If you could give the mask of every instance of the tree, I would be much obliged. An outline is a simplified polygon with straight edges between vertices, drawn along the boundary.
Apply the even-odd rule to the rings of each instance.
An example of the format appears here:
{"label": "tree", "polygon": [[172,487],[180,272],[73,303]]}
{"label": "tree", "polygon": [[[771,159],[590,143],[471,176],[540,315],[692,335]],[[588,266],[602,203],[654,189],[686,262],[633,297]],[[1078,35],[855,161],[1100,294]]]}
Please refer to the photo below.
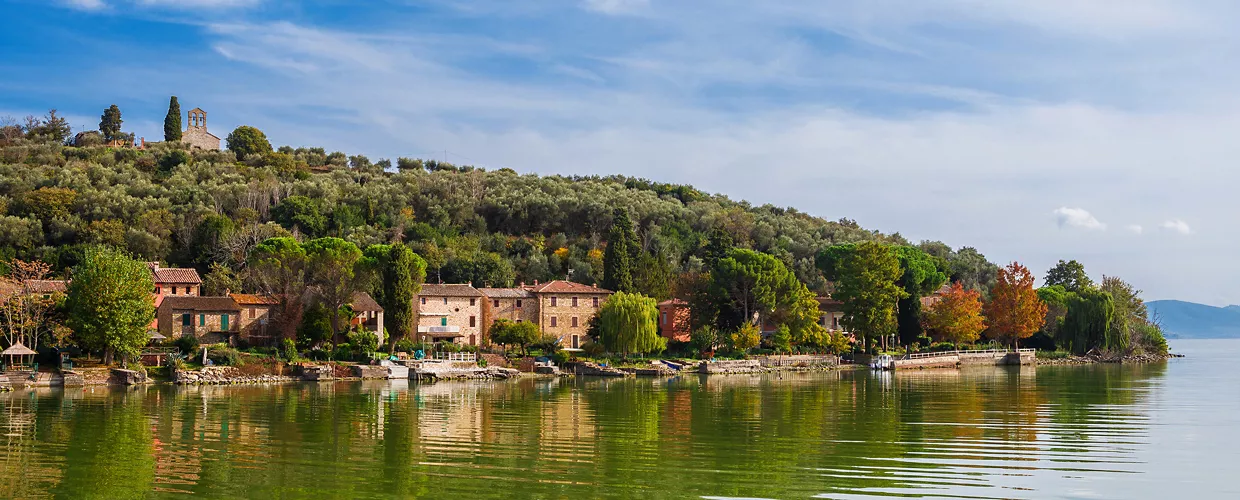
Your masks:
{"label": "tree", "polygon": [[700,352],[705,352],[714,351],[721,341],[719,333],[712,325],[707,324],[694,329],[690,334],[690,343]]}
{"label": "tree", "polygon": [[985,329],[985,319],[982,315],[983,304],[980,299],[980,292],[973,290],[966,290],[960,282],[954,282],[950,291],[944,294],[937,303],[928,308],[925,315],[925,326],[932,334],[936,340],[957,343],[974,343]]}
{"label": "tree", "polygon": [[823,273],[830,271],[835,277],[836,289],[833,297],[841,301],[844,315],[842,323],[845,328],[861,338],[867,348],[871,339],[884,339],[897,329],[896,308],[899,300],[908,294],[896,283],[901,274],[899,259],[889,246],[876,242],[863,242],[846,251],[832,247],[825,250],[819,257],[819,265],[827,267]]}
{"label": "tree", "polygon": [[66,119],[58,115],[56,109],[51,109],[43,119],[28,117],[25,132],[26,138],[32,141],[62,144],[67,141],[71,133],[71,128]]}
{"label": "tree", "polygon": [[1115,304],[1110,294],[1102,290],[1087,288],[1072,295],[1068,302],[1067,312],[1058,333],[1056,340],[1057,344],[1078,355],[1082,355],[1094,349],[1107,348],[1107,336],[1111,329],[1112,322],[1115,316]]}
{"label": "tree", "polygon": [[301,324],[304,310],[307,259],[306,252],[300,243],[290,237],[278,237],[267,239],[258,244],[249,254],[247,260],[248,277],[254,289],[277,300],[277,305],[274,311],[273,320],[282,338],[291,339],[295,337],[295,329]]}
{"label": "tree", "polygon": [[538,326],[531,322],[515,322],[505,319],[497,319],[488,331],[492,342],[508,346],[520,346],[524,355],[527,351],[527,346],[539,341],[540,333]]}
{"label": "tree", "polygon": [[786,325],[780,325],[776,330],[771,340],[772,345],[775,351],[779,353],[786,353],[791,351],[792,334],[790,328]]}
{"label": "tree", "polygon": [[56,331],[58,326],[52,319],[53,313],[58,303],[64,299],[63,294],[59,292],[49,294],[29,293],[21,289],[24,283],[33,280],[45,280],[50,273],[51,267],[44,262],[13,259],[7,263],[9,270],[7,277],[0,277],[0,290],[7,288],[20,290],[5,297],[0,292],[0,326],[3,330],[6,347],[19,342],[34,350],[38,350],[41,338],[49,336]]}
{"label": "tree", "polygon": [[761,337],[761,333],[757,325],[750,323],[746,323],[732,333],[730,336],[731,345],[733,349],[741,353],[745,353],[759,345]]}
{"label": "tree", "polygon": [[626,210],[617,207],[614,211],[612,224],[608,234],[607,246],[603,258],[604,273],[603,282],[603,288],[614,291],[629,293],[635,291],[633,277],[632,261],[636,243],[633,227]]}
{"label": "tree", "polygon": [[250,155],[260,155],[272,152],[272,148],[270,143],[262,131],[252,126],[238,126],[226,137],[227,149],[234,152],[238,159],[243,159]]}
{"label": "tree", "polygon": [[68,323],[83,346],[89,349],[104,352],[104,362],[111,364],[114,354],[120,354],[126,359],[137,356],[141,347],[148,342],[147,330],[154,318],[154,307],[149,296],[154,285],[150,270],[145,263],[135,260],[118,250],[107,247],[94,247],[86,251],[80,264],[73,269],[73,279],[69,282],[66,306],[68,313]]}
{"label": "tree", "polygon": [[1034,278],[1027,268],[1017,262],[1013,262],[1006,267],[999,270],[996,284],[991,291],[990,301],[985,304],[984,312],[989,324],[988,335],[992,338],[1007,343],[1018,346],[1019,340],[1030,337],[1044,325],[1048,308],[1039,298],[1033,287]]}
{"label": "tree", "polygon": [[599,333],[601,342],[609,351],[622,354],[660,352],[666,348],[666,339],[660,336],[658,330],[658,308],[655,300],[640,294],[621,292],[617,292],[605,302],[598,312],[599,320]]}
{"label": "tree", "polygon": [[929,295],[947,283],[947,262],[943,259],[931,256],[916,247],[903,246],[895,249],[901,268],[901,277],[897,282],[907,294],[898,302],[898,313],[897,317],[899,337],[902,344],[910,346],[923,332],[921,321],[921,298]]}
{"label": "tree", "polygon": [[1079,292],[1083,290],[1094,286],[1093,282],[1088,276],[1082,264],[1075,260],[1065,261],[1059,259],[1059,262],[1048,271],[1044,281],[1044,286],[1054,286],[1059,285],[1064,287],[1067,291],[1074,292]]}
{"label": "tree", "polygon": [[421,288],[426,276],[426,262],[401,242],[393,245],[372,245],[364,252],[368,257],[377,260],[376,284],[373,288],[374,297],[384,309],[386,324],[391,332],[390,351],[394,351],[396,342],[409,336],[411,332],[413,321],[412,301]]}
{"label": "tree", "polygon": [[105,140],[108,142],[125,138],[121,132],[122,121],[120,109],[114,104],[104,111],[99,125],[99,129]]}
{"label": "tree", "polygon": [[777,316],[786,311],[801,298],[799,294],[803,286],[781,261],[770,255],[746,249],[732,249],[726,257],[718,260],[711,272],[711,281],[708,291],[718,305],[719,313],[716,326],[724,330],[734,330],[746,323],[752,323],[760,317]]}
{"label": "tree", "polygon": [[218,262],[212,262],[206,274],[203,278],[202,289],[203,296],[222,296],[232,292],[236,292],[241,291],[242,287],[241,279],[237,275],[231,268]]}
{"label": "tree", "polygon": [[326,233],[327,219],[320,211],[317,202],[305,196],[291,196],[283,200],[272,209],[272,218],[286,228],[291,230],[297,229],[311,237],[317,237]]}
{"label": "tree", "polygon": [[164,140],[170,142],[176,142],[182,140],[182,123],[181,112],[178,100],[176,96],[171,96],[168,110],[164,122]]}
{"label": "tree", "polygon": [[349,303],[354,293],[363,290],[370,277],[362,262],[362,253],[355,244],[339,238],[327,237],[308,241],[304,244],[306,259],[306,279],[307,287],[316,303],[324,305],[328,310],[331,320],[333,335],[343,332],[340,316],[340,308]]}
{"label": "tree", "polygon": [[658,300],[665,300],[672,297],[672,277],[673,269],[664,253],[652,254],[641,251],[633,275],[634,287],[639,291]]}
{"label": "tree", "polygon": [[330,312],[321,304],[315,304],[306,309],[301,321],[296,330],[296,343],[298,348],[302,350],[308,350],[318,346],[323,342],[330,340],[333,335],[333,330]]}

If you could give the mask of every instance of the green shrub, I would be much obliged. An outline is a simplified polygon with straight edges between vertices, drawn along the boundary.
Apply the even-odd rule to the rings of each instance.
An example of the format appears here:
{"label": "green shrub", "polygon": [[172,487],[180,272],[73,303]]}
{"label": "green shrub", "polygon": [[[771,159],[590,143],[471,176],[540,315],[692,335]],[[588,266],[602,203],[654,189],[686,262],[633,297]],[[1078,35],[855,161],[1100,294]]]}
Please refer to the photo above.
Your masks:
{"label": "green shrub", "polygon": [[284,359],[291,361],[298,359],[300,356],[294,340],[286,338],[281,341],[280,353]]}
{"label": "green shrub", "polygon": [[211,361],[217,365],[238,367],[244,365],[243,359],[239,351],[225,344],[214,344],[208,348],[207,356]]}
{"label": "green shrub", "polygon": [[183,335],[173,340],[172,344],[183,354],[187,356],[193,356],[199,352],[200,344],[196,336],[192,335]]}
{"label": "green shrub", "polygon": [[930,344],[927,350],[930,352],[936,352],[953,351],[957,349],[956,345],[950,342],[939,342]]}
{"label": "green shrub", "polygon": [[417,350],[417,344],[412,341],[414,340],[407,338],[402,338],[396,342],[395,347],[395,351],[404,352],[413,352]]}
{"label": "green shrub", "polygon": [[338,361],[348,361],[355,358],[355,351],[347,344],[341,344],[335,348],[331,355],[331,359]]}
{"label": "green shrub", "polygon": [[488,365],[487,359],[479,357],[477,361],[477,365],[482,368],[486,368]]}
{"label": "green shrub", "polygon": [[562,366],[568,363],[571,359],[570,354],[565,351],[561,350],[553,353],[551,356],[552,361],[558,366]]}

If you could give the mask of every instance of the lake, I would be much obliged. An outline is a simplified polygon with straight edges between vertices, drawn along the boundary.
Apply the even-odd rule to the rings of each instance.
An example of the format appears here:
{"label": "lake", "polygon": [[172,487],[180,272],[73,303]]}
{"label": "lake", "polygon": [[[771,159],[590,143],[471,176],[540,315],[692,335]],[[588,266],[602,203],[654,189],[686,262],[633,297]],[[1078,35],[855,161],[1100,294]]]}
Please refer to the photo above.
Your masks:
{"label": "lake", "polygon": [[1187,357],[1153,365],[1055,366],[885,373],[857,371],[751,376],[685,376],[659,380],[530,379],[502,382],[411,384],[402,381],[309,383],[264,386],[47,389],[0,394],[0,498],[396,498],[873,498],[880,495],[931,498],[1240,498],[1237,468],[1240,463],[1240,390],[1235,363],[1240,357],[1240,341],[1180,340],[1171,347]]}

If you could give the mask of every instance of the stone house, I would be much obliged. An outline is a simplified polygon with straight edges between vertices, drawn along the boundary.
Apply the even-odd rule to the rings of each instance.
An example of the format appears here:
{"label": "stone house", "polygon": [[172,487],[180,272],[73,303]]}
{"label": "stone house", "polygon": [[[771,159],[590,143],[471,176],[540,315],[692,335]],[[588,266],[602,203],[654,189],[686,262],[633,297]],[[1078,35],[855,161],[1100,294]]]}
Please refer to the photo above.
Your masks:
{"label": "stone house", "polygon": [[170,339],[186,335],[194,335],[203,343],[233,342],[235,336],[239,335],[241,328],[241,308],[232,297],[170,296],[165,296],[157,309],[158,332]]}
{"label": "stone house", "polygon": [[188,112],[188,122],[187,129],[183,132],[182,141],[194,148],[198,148],[208,150],[220,150],[220,138],[208,132],[206,121],[206,112],[199,108],[194,108]]}
{"label": "stone house", "polygon": [[919,300],[923,309],[929,308],[941,301],[943,296],[952,290],[952,284],[950,283],[945,284],[928,296],[919,298]]}
{"label": "stone house", "polygon": [[844,316],[841,301],[828,297],[817,297],[821,317],[820,324],[830,332],[845,331],[842,323]]}
{"label": "stone house", "polygon": [[556,280],[540,285],[535,285],[531,291],[537,296],[539,324],[544,335],[558,339],[564,347],[579,348],[587,341],[586,334],[589,322],[612,292],[592,285],[587,285],[561,280]]}
{"label": "stone house", "polygon": [[482,323],[482,304],[486,297],[470,284],[424,284],[421,291],[414,299],[415,328],[418,342],[446,341],[472,345],[481,345],[484,341]]}
{"label": "stone house", "polygon": [[483,317],[483,338],[490,339],[489,330],[493,323],[500,318],[515,322],[532,322],[538,325],[538,304],[536,295],[522,283],[518,288],[482,288],[478,290],[485,296],[482,313]]}
{"label": "stone house", "polygon": [[65,280],[27,280],[22,283],[22,290],[25,294],[32,295],[38,295],[46,299],[57,293],[67,293],[67,286],[68,282]]}
{"label": "stone house", "polygon": [[658,303],[659,315],[658,323],[660,335],[671,341],[686,342],[690,341],[690,308],[686,301],[678,299],[672,299]]}
{"label": "stone house", "polygon": [[148,268],[150,268],[155,286],[153,292],[157,296],[197,296],[201,294],[201,287],[202,281],[196,270],[192,268],[164,268],[157,262],[147,262]]}
{"label": "stone house", "polygon": [[382,344],[385,340],[384,317],[384,309],[366,292],[355,292],[351,299],[350,305],[355,315],[350,321],[350,327],[360,326],[365,330],[375,334],[379,343]]}
{"label": "stone house", "polygon": [[271,345],[275,340],[270,325],[272,314],[272,310],[278,303],[277,298],[261,295],[232,293],[228,295],[237,305],[240,309],[239,326],[239,332],[242,338],[252,345]]}

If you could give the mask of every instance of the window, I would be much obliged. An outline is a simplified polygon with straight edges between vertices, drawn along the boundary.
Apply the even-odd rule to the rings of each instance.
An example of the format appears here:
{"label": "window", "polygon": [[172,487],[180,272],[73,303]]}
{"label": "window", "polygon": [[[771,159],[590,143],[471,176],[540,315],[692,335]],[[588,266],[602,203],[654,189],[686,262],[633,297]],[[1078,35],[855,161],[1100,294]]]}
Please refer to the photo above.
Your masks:
{"label": "window", "polygon": [[496,308],[500,307],[500,302],[498,299],[494,299],[496,300],[493,300],[493,307],[497,307]]}
{"label": "window", "polygon": [[253,319],[256,317],[256,308],[249,308],[249,316],[252,320]]}
{"label": "window", "polygon": [[155,293],[157,295],[162,293],[161,287],[157,286],[155,287],[154,288],[154,295]]}
{"label": "window", "polygon": [[448,319],[446,318],[448,317],[444,317],[442,318],[441,319],[441,326],[447,326]]}
{"label": "window", "polygon": [[191,314],[187,313],[183,314],[182,315],[182,325],[185,326],[192,326]]}
{"label": "window", "polygon": [[222,314],[220,320],[221,318],[221,330],[226,332],[229,328],[229,314]]}
{"label": "window", "polygon": [[522,308],[522,301],[521,299],[517,299],[515,302],[515,307],[518,309]]}
{"label": "window", "polygon": [[552,327],[556,327],[557,325],[557,317],[551,315],[550,320],[550,326]]}
{"label": "window", "polygon": [[178,288],[175,286],[173,286],[171,290],[171,295],[176,295],[178,291]]}
{"label": "window", "polygon": [[574,307],[574,308],[578,306],[578,297],[575,296],[571,298],[571,306]]}
{"label": "window", "polygon": [[550,298],[550,305],[553,307],[557,306],[557,297],[554,297],[554,296]]}
{"label": "window", "polygon": [[667,323],[667,314],[666,312],[662,312],[661,317],[661,324],[666,325]]}
{"label": "window", "polygon": [[427,297],[421,297],[420,300],[421,305],[425,305],[427,303],[426,298]]}
{"label": "window", "polygon": [[577,328],[578,326],[578,317],[575,316],[571,318],[571,327],[573,328]]}
{"label": "window", "polygon": [[574,349],[579,348],[579,336],[577,335],[573,335],[572,338],[572,346]]}
{"label": "window", "polygon": [[838,318],[833,316],[832,319],[832,328],[834,329],[838,329]]}
{"label": "window", "polygon": [[205,314],[200,314],[199,317],[199,326],[205,326]]}
{"label": "window", "polygon": [[470,316],[469,319],[469,325],[472,329],[472,327],[476,327],[476,317],[474,316]]}
{"label": "window", "polygon": [[599,307],[599,299],[598,297],[594,297],[592,299],[594,309]]}
{"label": "window", "polygon": [[471,298],[470,301],[470,306],[475,306],[476,304],[476,298]]}
{"label": "window", "polygon": [[443,297],[443,304],[447,305],[448,303],[448,299],[445,295],[445,297]]}

